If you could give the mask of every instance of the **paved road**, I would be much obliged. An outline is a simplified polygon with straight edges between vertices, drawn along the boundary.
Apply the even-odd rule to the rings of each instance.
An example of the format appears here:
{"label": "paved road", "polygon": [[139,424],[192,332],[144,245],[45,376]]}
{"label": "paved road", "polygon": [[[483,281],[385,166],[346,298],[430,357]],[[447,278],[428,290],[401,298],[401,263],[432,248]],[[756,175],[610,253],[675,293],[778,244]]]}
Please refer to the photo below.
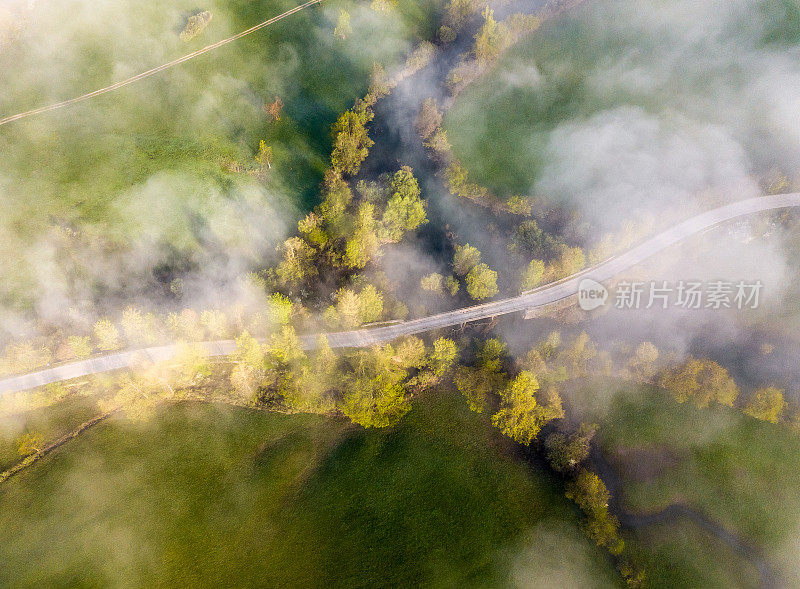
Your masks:
{"label": "paved road", "polygon": [[[580,281],[588,277],[600,282],[607,281],[621,272],[638,264],[666,248],[716,225],[748,214],[790,207],[800,206],[800,193],[758,197],[737,202],[695,216],[655,236],[626,252],[560,281],[546,285],[518,296],[455,310],[388,326],[326,334],[331,347],[362,347],[395,339],[401,336],[415,334],[496,316],[545,306],[576,294]],[[173,345],[117,353],[71,363],[32,373],[0,380],[0,394],[24,390],[52,383],[128,367],[135,358],[144,356],[153,360],[169,359],[176,349]],[[236,349],[233,340],[202,343],[210,356],[228,355]],[[302,337],[303,348],[313,348],[316,335]]]}

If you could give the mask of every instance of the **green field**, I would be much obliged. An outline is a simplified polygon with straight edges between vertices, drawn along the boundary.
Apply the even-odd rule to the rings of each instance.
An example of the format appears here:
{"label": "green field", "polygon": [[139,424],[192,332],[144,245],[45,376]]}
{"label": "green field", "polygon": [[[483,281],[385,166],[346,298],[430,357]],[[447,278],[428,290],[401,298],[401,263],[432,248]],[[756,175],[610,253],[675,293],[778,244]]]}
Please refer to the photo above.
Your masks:
{"label": "green field", "polygon": [[761,586],[757,568],[737,553],[731,550],[729,546],[694,523],[682,521],[666,524],[659,524],[643,528],[629,534],[627,545],[629,551],[647,572],[648,584],[652,587],[697,587],[721,589],[754,588]]}
{"label": "green field", "polygon": [[[796,536],[800,523],[800,434],[786,425],[776,425],[755,420],[734,409],[719,407],[699,409],[688,403],[680,404],[663,390],[616,381],[593,381],[576,387],[568,393],[569,402],[579,408],[582,419],[597,422],[600,426],[598,438],[621,480],[623,506],[634,512],[656,512],[675,502],[684,503],[703,514],[758,548],[788,579],[800,579],[789,555],[796,554]],[[695,562],[692,566],[704,571],[703,566]],[[701,551],[691,557],[703,559]],[[664,546],[675,545],[676,537]]]}
{"label": "green field", "polygon": [[5,533],[0,548],[0,584],[7,586],[55,585],[182,586],[349,586],[376,585],[489,586],[508,585],[549,586],[560,581],[579,587],[615,586],[617,576],[604,554],[589,543],[578,529],[578,513],[564,497],[559,481],[508,456],[507,445],[484,419],[469,412],[460,397],[449,394],[422,399],[394,430],[368,432],[337,419],[303,415],[289,416],[195,404],[167,407],[146,425],[115,420],[93,428],[0,488],[0,528]]}
{"label": "green field", "polygon": [[[301,12],[227,46],[115,92],[63,109],[0,127],[0,232],[0,298],[8,308],[26,308],[38,302],[40,313],[71,302],[77,308],[103,293],[139,294],[153,279],[152,271],[194,272],[211,279],[230,280],[233,276],[222,273],[219,262],[229,259],[237,272],[264,265],[285,233],[294,233],[296,219],[314,204],[331,148],[330,127],[335,118],[366,91],[373,62],[382,62],[388,71],[400,64],[414,45],[429,35],[435,0],[400,0],[389,14],[346,0],[337,0]],[[239,32],[297,5],[287,0],[211,0],[202,6],[214,15],[203,34],[186,43],[178,39],[181,26],[198,5],[189,1],[92,3],[70,0],[58,4],[36,3],[19,40],[0,51],[3,90],[0,94],[0,117],[92,91]],[[237,164],[250,169],[261,139],[271,145],[275,159],[263,183],[250,174],[232,171]],[[334,24],[341,8],[350,11],[353,32],[344,40],[333,38]],[[280,121],[272,122],[261,109],[278,97],[285,103]]]}
{"label": "green field", "polygon": [[[665,192],[698,191],[723,182],[726,175],[758,171],[763,164],[775,165],[776,153],[793,148],[789,118],[784,125],[769,121],[764,113],[782,98],[765,90],[775,52],[796,52],[800,19],[795,3],[747,0],[722,6],[681,0],[672,3],[642,0],[633,3],[589,2],[548,23],[510,49],[489,72],[460,93],[444,122],[456,156],[464,162],[473,180],[502,196],[536,193],[587,207],[608,215],[630,213],[629,208],[613,200],[623,194],[638,203],[655,189]],[[686,174],[694,161],[708,163],[705,177]],[[741,156],[753,167],[742,171]],[[785,75],[796,75],[796,66],[789,66]],[[601,202],[583,202],[589,195]],[[713,166],[728,165],[724,173]]]}

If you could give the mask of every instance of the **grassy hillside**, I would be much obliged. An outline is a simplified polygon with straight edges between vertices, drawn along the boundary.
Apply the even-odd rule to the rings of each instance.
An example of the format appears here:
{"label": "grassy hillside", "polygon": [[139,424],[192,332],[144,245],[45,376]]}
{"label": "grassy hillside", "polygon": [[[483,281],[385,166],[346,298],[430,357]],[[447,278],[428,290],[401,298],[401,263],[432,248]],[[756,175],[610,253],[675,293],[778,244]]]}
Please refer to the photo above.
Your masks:
{"label": "grassy hillside", "polygon": [[[177,272],[196,274],[198,287],[229,280],[268,259],[285,233],[295,231],[296,218],[314,203],[331,148],[330,127],[336,116],[366,91],[373,62],[381,62],[389,69],[403,62],[408,51],[429,33],[434,1],[401,0],[391,12],[379,12],[347,0],[340,0],[311,8],[213,52],[125,88],[71,107],[0,127],[0,232],[0,300],[10,308],[36,307],[42,314],[71,303],[76,307],[104,294],[142,294],[155,277]],[[38,2],[30,12],[23,9],[19,39],[0,50],[3,90],[0,94],[0,114],[7,115],[76,96],[148,69],[257,24],[296,5],[288,0],[211,0],[202,6],[214,15],[206,30],[189,42],[180,41],[181,27],[198,6],[191,2],[91,2],[70,0],[56,4]],[[274,161],[263,182],[241,171],[251,167],[261,139],[273,148]],[[332,34],[340,9],[350,11],[352,34],[339,40]],[[284,104],[280,119],[274,122],[262,109],[279,97]]]}
{"label": "grassy hillside", "polygon": [[0,527],[5,531],[0,551],[0,583],[6,586],[66,584],[140,586],[157,580],[164,586],[270,585],[337,586],[381,585],[488,586],[515,584],[542,586],[563,581],[579,587],[614,586],[616,576],[609,562],[577,529],[578,514],[563,496],[561,486],[549,476],[507,457],[503,443],[485,420],[468,411],[458,396],[441,396],[422,399],[393,431],[365,431],[330,418],[268,414],[203,405],[182,405],[163,410],[151,423],[137,425],[119,421],[99,425],[0,489]]}

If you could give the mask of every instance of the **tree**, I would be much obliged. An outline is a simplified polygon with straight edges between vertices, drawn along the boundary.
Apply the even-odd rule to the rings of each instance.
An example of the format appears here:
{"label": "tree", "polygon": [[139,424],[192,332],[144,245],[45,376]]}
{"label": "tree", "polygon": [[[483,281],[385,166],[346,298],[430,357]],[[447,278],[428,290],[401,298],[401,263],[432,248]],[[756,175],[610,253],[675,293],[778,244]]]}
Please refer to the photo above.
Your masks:
{"label": "tree", "polygon": [[592,360],[598,356],[597,348],[591,340],[586,332],[581,332],[573,341],[569,346],[564,348],[557,356],[557,364],[565,369],[567,374],[571,378],[575,378],[585,376],[589,372]]}
{"label": "tree", "polygon": [[275,122],[280,120],[284,104],[280,97],[275,96],[275,100],[268,105],[264,105],[264,112],[268,114],[271,122]]}
{"label": "tree", "polygon": [[90,337],[86,336],[85,337],[79,336],[69,336],[67,340],[67,344],[72,353],[73,357],[81,359],[89,357],[92,352]]}
{"label": "tree", "polygon": [[480,263],[473,267],[466,276],[466,289],[471,298],[475,300],[480,300],[492,297],[497,294],[498,290],[497,281],[497,273],[489,268],[486,264]]}
{"label": "tree", "polygon": [[258,153],[255,157],[256,162],[261,166],[261,170],[263,173],[265,165],[267,169],[271,169],[271,163],[273,159],[273,155],[272,148],[266,144],[264,140],[261,140],[259,144],[259,149]]}
{"label": "tree", "polygon": [[286,296],[280,293],[273,293],[269,298],[267,302],[267,315],[273,325],[287,325],[290,321],[293,313],[294,303]]}
{"label": "tree", "polygon": [[456,246],[453,261],[454,272],[458,275],[462,276],[467,274],[473,267],[480,263],[481,255],[480,251],[467,243],[463,246]]}
{"label": "tree", "polygon": [[555,433],[548,436],[545,442],[545,447],[547,451],[547,457],[553,469],[562,473],[570,472],[579,466],[589,455],[591,441],[597,430],[597,426],[582,423],[576,432],[568,437],[561,433]]}
{"label": "tree", "polygon": [[563,246],[557,259],[552,263],[548,273],[550,280],[558,279],[569,276],[578,272],[584,268],[586,264],[586,258],[582,248]]}
{"label": "tree", "polygon": [[716,362],[706,359],[697,359],[690,357],[685,363],[675,368],[662,372],[657,381],[659,385],[671,392],[674,398],[680,402],[691,400],[699,407],[703,408],[708,406],[712,400],[727,406],[732,406],[739,393],[738,387],[726,370]]}
{"label": "tree", "polygon": [[423,146],[426,148],[434,151],[439,159],[445,159],[451,150],[451,146],[448,139],[446,130],[442,129],[437,129],[427,140],[423,141]]}
{"label": "tree", "polygon": [[427,222],[424,202],[420,197],[420,190],[417,180],[414,176],[411,167],[404,166],[394,174],[391,183],[391,189],[392,193],[383,215],[381,236],[385,241],[396,242],[400,240],[405,232],[413,230]]}
{"label": "tree", "polygon": [[475,36],[475,41],[474,52],[477,59],[481,61],[488,61],[496,58],[505,47],[507,45],[509,36],[506,28],[502,23],[498,23],[494,18],[493,11],[487,6],[482,13],[484,20],[482,27]]}
{"label": "tree", "polygon": [[544,277],[545,269],[544,261],[533,259],[522,273],[521,282],[521,291],[530,290],[538,286]]}
{"label": "tree", "polygon": [[184,28],[180,34],[180,39],[183,41],[189,41],[201,33],[208,25],[212,19],[212,13],[208,11],[202,11],[190,17],[189,18]]}
{"label": "tree", "polygon": [[389,79],[382,64],[375,62],[373,64],[370,81],[369,93],[377,98],[388,95],[393,86],[392,82]]}
{"label": "tree", "polygon": [[350,21],[351,21],[350,14],[344,10],[340,10],[337,23],[334,30],[334,36],[339,39],[345,40],[352,32]]}
{"label": "tree", "polygon": [[177,339],[185,341],[199,341],[203,339],[204,335],[204,329],[200,322],[200,318],[194,310],[190,309],[184,309],[179,313],[169,313],[167,319],[167,324],[172,336]]}
{"label": "tree", "polygon": [[436,376],[441,376],[449,370],[455,362],[458,352],[457,344],[451,339],[440,337],[433,342],[433,351],[431,355],[429,364],[431,369]]}
{"label": "tree", "polygon": [[390,345],[358,351],[352,361],[351,369],[345,372],[342,379],[342,413],[356,423],[365,427],[387,427],[396,424],[410,409],[410,401],[403,386],[403,380],[406,376],[406,371],[390,360],[394,355],[394,351]]}
{"label": "tree", "polygon": [[758,419],[772,423],[778,423],[787,406],[782,390],[775,387],[765,387],[756,390],[746,407],[744,413]]}
{"label": "tree", "polygon": [[17,440],[17,447],[19,455],[24,457],[36,453],[38,454],[43,448],[43,438],[41,434],[35,433],[24,433]]}
{"label": "tree", "polygon": [[555,245],[553,238],[539,227],[537,221],[530,219],[523,222],[515,228],[512,238],[511,250],[524,254],[538,255],[541,256],[552,250]]}
{"label": "tree", "polygon": [[447,276],[444,281],[444,285],[447,290],[451,296],[455,296],[459,292],[460,286],[459,282],[455,277],[451,276]]}
{"label": "tree", "polygon": [[374,216],[374,205],[369,202],[362,202],[359,206],[353,236],[346,241],[344,260],[346,267],[359,269],[364,268],[379,249],[379,239],[377,233],[377,223]]}
{"label": "tree", "polygon": [[615,516],[610,515],[608,506],[610,499],[610,493],[601,478],[585,469],[581,469],[576,478],[567,484],[566,497],[574,501],[587,515],[587,520],[584,525],[587,535],[591,538],[600,546],[604,546],[614,555],[621,554],[625,542],[619,537],[619,523]]}
{"label": "tree", "polygon": [[331,307],[326,311],[327,321],[332,327],[339,326],[346,329],[352,329],[362,324],[376,321],[380,319],[383,313],[383,297],[374,285],[368,284],[363,287],[359,293],[347,288],[340,289],[337,293],[337,301],[335,307]]}
{"label": "tree", "polygon": [[102,351],[110,351],[119,348],[119,332],[115,325],[107,318],[102,318],[95,323],[93,328],[95,339],[97,343],[97,348]]}
{"label": "tree", "polygon": [[413,368],[417,369],[421,369],[425,366],[427,362],[425,344],[419,337],[410,336],[401,341],[396,350],[395,360],[405,369]]}
{"label": "tree", "polygon": [[149,345],[155,343],[158,339],[159,334],[156,328],[157,321],[154,315],[151,313],[144,314],[139,310],[129,305],[123,312],[121,323],[126,338],[130,345]]}
{"label": "tree", "polygon": [[373,284],[367,284],[361,290],[359,294],[359,311],[361,324],[374,322],[381,319],[383,312],[383,296]]}
{"label": "tree", "polygon": [[536,397],[540,387],[538,380],[533,373],[522,370],[500,394],[501,400],[501,408],[492,418],[492,424],[501,429],[503,434],[523,444],[530,444],[538,435],[543,425],[554,418],[563,417],[563,411],[560,400],[557,395],[548,400],[547,405],[540,404]]}
{"label": "tree", "polygon": [[310,246],[301,238],[296,236],[286,239],[278,249],[283,251],[283,258],[276,268],[275,272],[279,282],[283,286],[291,288],[296,286],[306,279],[316,275],[317,270],[314,264],[315,250]]}
{"label": "tree", "polygon": [[374,115],[369,108],[363,107],[345,111],[337,120],[332,129],[334,140],[334,145],[331,158],[333,168],[343,173],[354,175],[358,173],[361,164],[367,156],[374,142],[369,138],[366,124],[373,119]]}
{"label": "tree", "polygon": [[249,402],[254,402],[258,396],[259,389],[266,377],[265,365],[266,361],[266,353],[263,346],[256,341],[246,330],[236,340],[236,349],[232,356],[235,365],[231,373],[230,379],[234,392],[242,399]]}
{"label": "tree", "polygon": [[331,168],[325,172],[323,184],[323,201],[319,207],[320,213],[324,221],[333,229],[335,234],[342,235],[345,224],[343,222],[347,208],[351,201],[353,196],[350,187],[347,182],[342,179],[340,170]]}
{"label": "tree", "polygon": [[200,316],[200,322],[210,337],[215,338],[222,338],[229,334],[229,326],[227,317],[223,311],[219,310],[204,310]]}
{"label": "tree", "polygon": [[443,290],[443,278],[441,274],[437,273],[432,273],[421,277],[420,284],[421,289],[427,291],[438,294],[442,294]]}
{"label": "tree", "polygon": [[652,378],[656,370],[655,364],[659,356],[659,351],[655,345],[650,342],[642,342],[636,349],[633,356],[629,361],[629,368],[632,374],[640,380],[647,381]]}
{"label": "tree", "polygon": [[427,140],[441,127],[443,116],[439,109],[436,99],[432,98],[428,98],[423,101],[415,122],[415,126],[418,133],[423,140]]}
{"label": "tree", "polygon": [[503,358],[506,348],[505,344],[496,338],[492,338],[482,343],[476,355],[476,362],[474,366],[460,366],[456,371],[454,379],[456,387],[465,397],[471,410],[481,414],[486,405],[488,395],[493,392],[504,387],[506,383],[506,375],[501,371]]}

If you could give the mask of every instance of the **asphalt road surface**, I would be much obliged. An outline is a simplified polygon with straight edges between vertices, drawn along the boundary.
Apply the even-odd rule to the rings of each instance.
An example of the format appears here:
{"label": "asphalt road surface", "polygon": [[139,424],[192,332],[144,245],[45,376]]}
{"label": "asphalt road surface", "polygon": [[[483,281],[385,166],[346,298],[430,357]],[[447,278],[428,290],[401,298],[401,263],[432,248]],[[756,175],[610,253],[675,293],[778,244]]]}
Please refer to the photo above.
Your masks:
{"label": "asphalt road surface", "polygon": [[[494,301],[386,326],[325,334],[331,346],[336,348],[359,347],[390,341],[399,337],[511,313],[525,311],[549,305],[576,294],[581,280],[588,278],[603,282],[640,263],[657,253],[689,237],[722,223],[745,215],[790,207],[800,206],[800,193],[764,196],[736,202],[695,216],[647,240],[628,251],[564,279],[514,297]],[[144,357],[155,361],[169,359],[177,349],[173,344],[123,352],[92,358],[0,380],[0,394],[25,390],[52,383],[125,368],[138,358]],[[231,354],[235,349],[235,342],[230,340],[203,343],[209,356],[221,356]],[[301,338],[304,348],[312,349],[317,335],[308,335]]]}

